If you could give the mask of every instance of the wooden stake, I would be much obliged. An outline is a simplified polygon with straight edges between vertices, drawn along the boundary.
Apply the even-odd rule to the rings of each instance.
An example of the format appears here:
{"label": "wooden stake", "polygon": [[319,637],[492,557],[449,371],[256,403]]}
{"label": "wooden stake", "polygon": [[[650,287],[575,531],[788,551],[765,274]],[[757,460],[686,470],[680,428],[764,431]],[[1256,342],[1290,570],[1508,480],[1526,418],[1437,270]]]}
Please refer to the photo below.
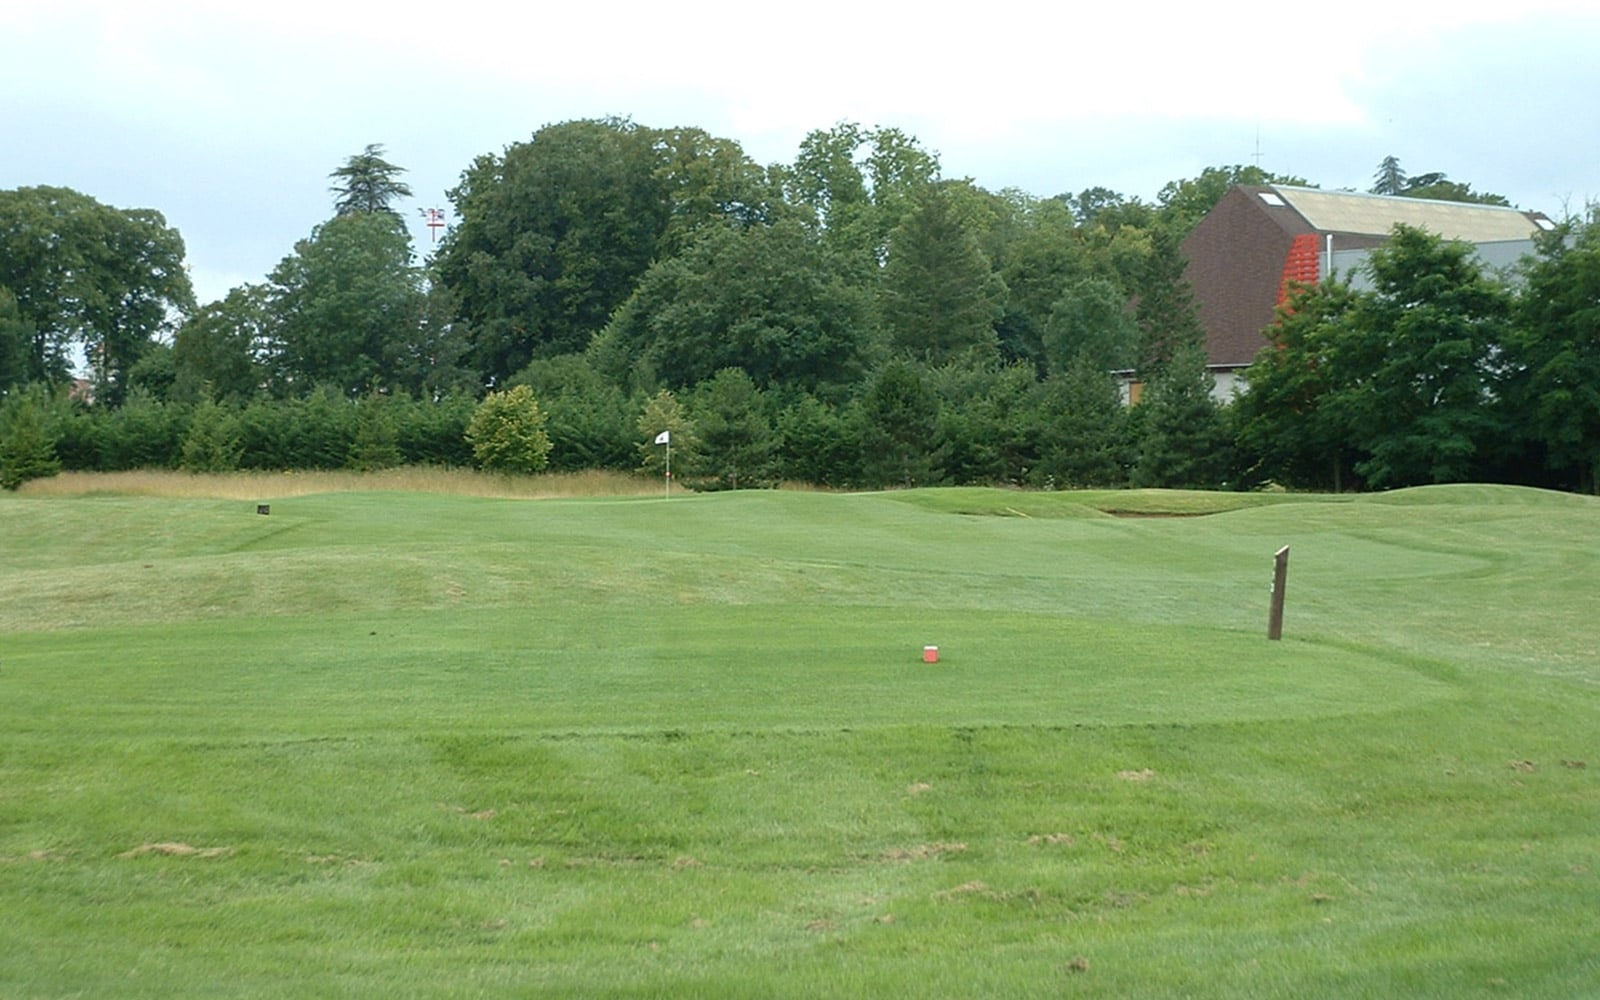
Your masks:
{"label": "wooden stake", "polygon": [[1285,594],[1288,560],[1290,550],[1289,546],[1283,546],[1275,555],[1275,567],[1270,610],[1268,636],[1269,640],[1280,640],[1282,636]]}

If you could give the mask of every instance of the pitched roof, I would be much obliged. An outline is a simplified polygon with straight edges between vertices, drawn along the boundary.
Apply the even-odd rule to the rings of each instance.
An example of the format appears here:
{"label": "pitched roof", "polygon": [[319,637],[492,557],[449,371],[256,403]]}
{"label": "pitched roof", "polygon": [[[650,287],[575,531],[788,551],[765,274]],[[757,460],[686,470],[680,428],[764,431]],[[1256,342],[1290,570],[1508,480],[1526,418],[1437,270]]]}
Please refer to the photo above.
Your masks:
{"label": "pitched roof", "polygon": [[1498,264],[1508,264],[1529,249],[1537,232],[1555,228],[1546,215],[1511,208],[1282,186],[1238,186],[1230,190],[1184,240],[1187,274],[1207,337],[1208,358],[1214,368],[1246,366],[1266,342],[1262,332],[1271,323],[1286,279],[1295,278],[1296,254],[1314,248],[1316,274],[1333,267],[1347,273],[1364,253],[1387,242],[1397,222],[1427,230],[1446,239],[1473,244],[1484,258]]}
{"label": "pitched roof", "polygon": [[1540,230],[1553,228],[1553,223],[1541,214],[1507,207],[1279,186],[1262,189],[1276,195],[1318,232],[1387,237],[1397,223],[1424,229],[1446,239],[1477,243],[1528,239]]}

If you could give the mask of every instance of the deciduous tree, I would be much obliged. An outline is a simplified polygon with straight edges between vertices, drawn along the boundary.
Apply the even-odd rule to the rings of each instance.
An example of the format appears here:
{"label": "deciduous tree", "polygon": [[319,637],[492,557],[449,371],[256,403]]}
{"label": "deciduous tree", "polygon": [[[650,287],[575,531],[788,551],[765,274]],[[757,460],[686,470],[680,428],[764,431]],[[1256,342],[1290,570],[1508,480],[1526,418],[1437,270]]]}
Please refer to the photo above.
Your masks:
{"label": "deciduous tree", "polygon": [[271,352],[274,327],[269,307],[269,289],[263,285],[242,285],[231,290],[224,299],[202,306],[179,327],[173,342],[174,380],[170,397],[181,402],[197,402],[208,399],[244,401],[257,394],[272,376],[266,362]]}
{"label": "deciduous tree", "polygon": [[1550,466],[1572,477],[1570,481],[1588,492],[1600,491],[1600,221],[1572,221],[1540,240],[1537,256],[1526,267],[1524,288],[1518,298],[1517,323],[1513,354],[1518,369],[1515,378],[1516,401],[1520,412],[1545,449]]}
{"label": "deciduous tree", "polygon": [[708,228],[683,254],[654,264],[626,303],[619,309],[595,350],[613,365],[630,368],[609,373],[619,380],[630,379],[647,389],[659,384],[676,389],[691,387],[727,367],[741,367],[761,389],[784,385],[821,393],[858,378],[872,349],[867,293],[848,279],[804,224],[789,219],[769,225]]}
{"label": "deciduous tree", "polygon": [[18,319],[32,332],[24,381],[64,379],[74,345],[83,351],[95,375],[97,400],[117,406],[127,393],[127,374],[150,344],[195,304],[184,262],[184,241],[159,212],[146,209],[118,210],[68,188],[35,187],[0,192],[0,286],[15,295]]}
{"label": "deciduous tree", "polygon": [[1339,346],[1341,367],[1350,374],[1333,401],[1350,422],[1355,445],[1368,455],[1356,465],[1370,485],[1384,488],[1470,479],[1502,429],[1498,407],[1502,347],[1507,341],[1511,299],[1507,289],[1485,274],[1468,244],[1447,241],[1425,230],[1399,225],[1388,243],[1372,252],[1369,262],[1374,288],[1358,298],[1346,316]]}
{"label": "deciduous tree", "polygon": [[419,337],[425,301],[422,270],[414,266],[410,237],[403,221],[388,212],[362,212],[333,218],[317,227],[309,238],[296,244],[295,253],[281,262],[271,275],[270,308],[275,318],[275,365],[285,382],[279,390],[299,395],[320,384],[334,385],[351,399],[391,384],[395,374],[392,362],[402,345]]}

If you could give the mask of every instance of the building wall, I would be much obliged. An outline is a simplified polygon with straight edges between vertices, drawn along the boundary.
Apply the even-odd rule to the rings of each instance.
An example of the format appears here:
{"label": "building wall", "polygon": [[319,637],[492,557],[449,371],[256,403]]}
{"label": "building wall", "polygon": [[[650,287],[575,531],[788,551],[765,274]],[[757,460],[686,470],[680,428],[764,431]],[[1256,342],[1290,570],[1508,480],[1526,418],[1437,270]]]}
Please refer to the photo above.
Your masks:
{"label": "building wall", "polygon": [[1260,200],[1259,189],[1241,187],[1232,189],[1196,227],[1182,245],[1188,262],[1186,273],[1207,338],[1207,354],[1212,365],[1247,365],[1265,342],[1261,332],[1274,319],[1282,273],[1295,236],[1311,230],[1291,208],[1269,206]]}

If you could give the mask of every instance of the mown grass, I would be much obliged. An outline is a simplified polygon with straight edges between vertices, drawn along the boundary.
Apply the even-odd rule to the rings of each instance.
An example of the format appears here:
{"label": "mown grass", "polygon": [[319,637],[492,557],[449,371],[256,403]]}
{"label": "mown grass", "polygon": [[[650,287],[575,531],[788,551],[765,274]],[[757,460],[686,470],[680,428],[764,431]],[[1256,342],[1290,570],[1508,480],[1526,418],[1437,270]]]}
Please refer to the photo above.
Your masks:
{"label": "mown grass", "polygon": [[[527,500],[383,491],[363,479],[357,492],[220,496],[30,495],[0,499],[0,996],[1351,996],[1577,996],[1600,983],[1596,788],[1598,504],[1590,498],[1464,486],[1357,498],[922,491],[869,495],[774,493]],[[1287,640],[1263,639],[1273,551],[1292,545]],[[1215,514],[1203,517],[1109,518],[1105,512]]]}

